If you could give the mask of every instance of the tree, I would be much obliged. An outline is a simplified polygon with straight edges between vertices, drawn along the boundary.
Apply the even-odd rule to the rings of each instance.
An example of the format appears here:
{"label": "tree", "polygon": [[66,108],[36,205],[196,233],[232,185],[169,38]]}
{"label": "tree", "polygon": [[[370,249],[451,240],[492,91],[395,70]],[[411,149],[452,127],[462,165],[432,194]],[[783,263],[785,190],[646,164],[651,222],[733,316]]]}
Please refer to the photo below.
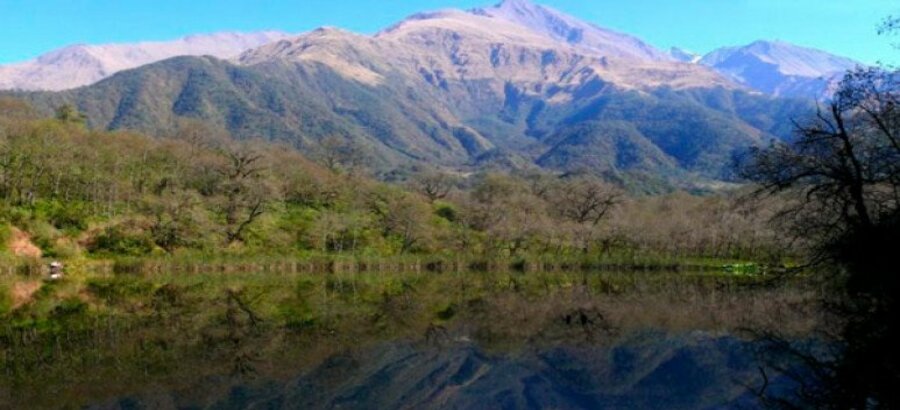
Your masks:
{"label": "tree", "polygon": [[812,406],[829,408],[898,408],[900,404],[896,386],[900,385],[896,348],[900,340],[900,330],[896,324],[897,298],[900,294],[900,280],[896,267],[897,245],[900,241],[900,87],[894,72],[875,69],[861,69],[847,74],[834,98],[809,121],[796,124],[798,139],[790,143],[773,143],[769,148],[754,149],[742,168],[741,175],[760,184],[760,194],[792,194],[797,199],[780,217],[791,223],[792,234],[810,241],[815,260],[832,262],[842,269],[837,270],[841,293],[830,307],[842,327],[839,341],[843,349],[837,360],[821,362],[808,354],[806,365],[813,365],[817,392],[822,392],[820,397],[812,397]]}
{"label": "tree", "polygon": [[149,230],[155,244],[167,252],[171,252],[180,247],[189,247],[197,244],[202,238],[202,231],[204,223],[203,213],[200,209],[200,200],[195,193],[188,191],[173,190],[150,196],[144,201],[143,208],[144,213],[148,214],[151,220]]}
{"label": "tree", "polygon": [[741,169],[742,176],[761,185],[761,192],[772,194],[788,192],[796,194],[797,202],[781,215],[795,224],[796,232],[814,239],[819,257],[838,256],[833,253],[844,247],[847,237],[874,232],[878,226],[897,218],[900,201],[900,89],[895,74],[875,69],[864,69],[848,73],[833,99],[809,121],[796,124],[798,139],[791,143],[773,143],[769,147],[753,149]]}
{"label": "tree", "polygon": [[324,166],[334,172],[343,172],[354,173],[365,167],[367,156],[365,151],[362,147],[346,138],[335,136],[329,136],[321,141],[318,156],[319,162]]}
{"label": "tree", "polygon": [[534,195],[524,181],[508,175],[490,173],[479,176],[464,205],[464,211],[461,219],[468,227],[487,233],[490,247],[500,252],[512,254],[527,250],[536,243],[545,242],[550,235],[545,235],[548,227],[552,227],[545,201]]}
{"label": "tree", "polygon": [[85,115],[78,111],[76,107],[70,104],[64,104],[56,109],[55,114],[55,118],[60,121],[68,123],[85,124],[87,119]]}
{"label": "tree", "polygon": [[427,198],[430,203],[446,198],[457,184],[455,180],[451,175],[438,171],[430,170],[419,173],[413,178],[412,183],[415,190]]}
{"label": "tree", "polygon": [[581,224],[588,224],[595,226],[620,202],[623,196],[621,191],[610,185],[589,177],[580,177],[563,182],[552,191],[554,194],[551,200],[557,212],[563,217],[571,221]]}
{"label": "tree", "polygon": [[406,253],[418,248],[424,247],[431,234],[430,223],[430,215],[431,211],[427,205],[418,200],[414,196],[392,190],[380,190],[373,193],[369,200],[369,207],[371,211],[377,218],[385,236],[395,238],[400,241],[400,253]]}
{"label": "tree", "polygon": [[219,191],[223,197],[221,209],[225,219],[225,235],[227,244],[245,240],[243,236],[246,229],[264,213],[268,203],[272,198],[273,192],[266,179],[266,156],[247,142],[240,142],[227,145],[219,151],[224,160],[218,170],[221,179],[218,186]]}

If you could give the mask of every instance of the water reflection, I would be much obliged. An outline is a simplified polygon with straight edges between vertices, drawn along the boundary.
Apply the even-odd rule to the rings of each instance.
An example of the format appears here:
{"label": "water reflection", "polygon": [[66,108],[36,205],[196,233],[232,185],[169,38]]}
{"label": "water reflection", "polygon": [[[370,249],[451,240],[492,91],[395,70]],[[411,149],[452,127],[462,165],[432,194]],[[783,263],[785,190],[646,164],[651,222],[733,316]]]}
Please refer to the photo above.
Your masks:
{"label": "water reflection", "polygon": [[798,387],[789,375],[804,364],[789,356],[760,355],[772,343],[755,337],[767,329],[800,344],[816,331],[817,285],[806,281],[776,282],[713,273],[645,272],[456,273],[277,275],[143,276],[111,277],[87,287],[99,306],[58,312],[46,320],[56,328],[7,330],[4,341],[5,398],[12,408],[82,406],[95,409],[190,408],[675,408],[759,407],[766,403],[760,397],[778,397]]}
{"label": "water reflection", "polygon": [[[633,336],[613,347],[561,346],[525,350],[507,355],[488,352],[461,337],[438,346],[405,342],[389,342],[367,349],[336,354],[313,368],[284,381],[258,380],[228,383],[222,380],[205,380],[202,390],[159,391],[117,399],[91,407],[97,409],[155,408],[191,408],[208,407],[221,409],[270,408],[397,408],[538,409],[652,408],[683,409],[727,407],[758,407],[760,403],[753,387],[763,383],[754,343],[731,337],[697,333],[677,335],[648,331]],[[768,392],[791,392],[794,386],[789,379],[779,377],[767,381]]]}

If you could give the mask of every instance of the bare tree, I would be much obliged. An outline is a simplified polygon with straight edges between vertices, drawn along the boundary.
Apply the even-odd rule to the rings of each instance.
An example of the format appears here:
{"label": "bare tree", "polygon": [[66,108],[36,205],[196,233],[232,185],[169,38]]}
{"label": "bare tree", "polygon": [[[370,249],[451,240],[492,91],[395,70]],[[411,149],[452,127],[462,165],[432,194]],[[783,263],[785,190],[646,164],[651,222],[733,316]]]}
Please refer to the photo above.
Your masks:
{"label": "bare tree", "polygon": [[353,174],[359,171],[365,167],[368,156],[366,152],[361,146],[346,138],[335,136],[329,136],[322,140],[320,144],[320,148],[317,156],[321,164],[332,171],[338,173],[345,172]]}
{"label": "bare tree", "polygon": [[200,200],[196,194],[189,191],[169,190],[158,195],[150,196],[144,201],[143,210],[151,216],[151,224],[149,230],[155,244],[166,251],[171,252],[179,247],[194,245],[202,236],[201,231],[204,219],[200,206]]}
{"label": "bare tree", "polygon": [[795,192],[798,199],[795,206],[789,208],[781,215],[796,224],[796,233],[807,237],[814,236],[816,243],[828,248],[841,241],[851,232],[870,232],[883,221],[896,218],[900,201],[900,111],[900,88],[894,73],[870,69],[849,73],[832,101],[818,111],[811,121],[796,124],[798,139],[792,143],[772,143],[770,147],[754,149],[742,168],[742,176],[761,184],[761,193]]}
{"label": "bare tree", "polygon": [[423,195],[432,203],[438,200],[445,199],[450,193],[456,185],[456,181],[451,175],[435,170],[428,170],[420,173],[413,178],[412,183],[415,190]]}
{"label": "bare tree", "polygon": [[592,178],[582,177],[564,182],[553,190],[551,201],[558,212],[565,218],[580,224],[590,224],[596,226],[623,198],[622,192],[611,185]]}
{"label": "bare tree", "polygon": [[272,191],[264,177],[266,169],[265,162],[265,155],[247,143],[234,143],[224,148],[221,153],[225,160],[218,172],[222,178],[219,188],[223,196],[223,204],[222,209],[225,219],[225,228],[226,240],[228,244],[244,240],[243,235],[247,227],[264,214],[266,205],[271,199]]}
{"label": "bare tree", "polygon": [[426,204],[416,200],[413,196],[405,195],[401,192],[388,191],[374,192],[369,201],[370,210],[377,216],[385,236],[394,237],[400,240],[401,246],[400,253],[407,253],[417,247],[422,246],[430,234],[428,217],[430,212]]}

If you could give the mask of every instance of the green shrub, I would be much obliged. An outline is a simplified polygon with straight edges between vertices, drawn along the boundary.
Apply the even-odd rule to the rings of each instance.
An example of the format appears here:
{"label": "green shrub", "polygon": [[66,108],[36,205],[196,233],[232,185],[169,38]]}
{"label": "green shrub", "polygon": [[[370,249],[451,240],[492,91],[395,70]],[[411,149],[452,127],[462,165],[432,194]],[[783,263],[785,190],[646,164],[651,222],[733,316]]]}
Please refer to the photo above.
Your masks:
{"label": "green shrub", "polygon": [[90,216],[90,211],[84,203],[73,201],[64,203],[57,200],[45,200],[43,201],[37,201],[34,206],[34,217],[45,220],[58,229],[63,230],[69,230],[82,231],[88,228],[88,220]]}
{"label": "green shrub", "polygon": [[127,256],[141,256],[151,254],[155,248],[155,244],[151,235],[146,231],[134,225],[126,223],[112,226],[107,228],[99,235],[95,239],[93,243],[89,246],[89,250],[93,253],[104,253]]}
{"label": "green shrub", "polygon": [[53,249],[56,242],[61,236],[61,233],[52,225],[45,221],[33,219],[27,223],[27,230],[31,235],[32,242],[42,250],[45,256],[50,257],[56,256]]}
{"label": "green shrub", "polygon": [[454,206],[450,204],[446,203],[437,203],[435,211],[436,215],[450,222],[456,222],[458,218],[458,212]]}

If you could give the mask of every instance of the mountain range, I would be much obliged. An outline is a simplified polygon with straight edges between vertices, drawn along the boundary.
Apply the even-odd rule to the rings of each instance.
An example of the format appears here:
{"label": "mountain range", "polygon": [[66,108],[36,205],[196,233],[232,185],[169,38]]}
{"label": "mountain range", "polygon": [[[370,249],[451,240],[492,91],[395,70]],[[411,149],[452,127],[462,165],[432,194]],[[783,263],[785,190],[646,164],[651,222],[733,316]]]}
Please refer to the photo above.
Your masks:
{"label": "mountain range", "polygon": [[[316,150],[322,138],[338,136],[367,149],[373,167],[386,170],[419,162],[458,168],[508,167],[540,167],[563,171],[587,171],[617,178],[681,183],[701,179],[729,179],[731,157],[748,147],[772,139],[790,137],[790,120],[809,111],[810,100],[782,98],[807,87],[768,87],[776,74],[795,82],[834,75],[854,62],[789,45],[725,49],[699,59],[659,50],[633,36],[597,27],[555,10],[522,0],[507,0],[495,6],[470,10],[445,10],[414,15],[374,35],[361,35],[335,28],[323,28],[298,36],[285,36],[225,60],[209,56],[185,56],[162,60],[118,73],[89,86],[65,91],[18,94],[46,112],[68,102],[87,114],[91,127],[114,129],[136,129],[156,134],[172,132],[181,118],[197,118],[226,128],[239,138],[263,137],[287,142],[301,150]],[[756,83],[754,72],[765,71],[769,82]],[[792,48],[804,52],[791,56]]]}
{"label": "mountain range", "polygon": [[235,57],[246,50],[288,37],[287,33],[270,31],[253,33],[220,33],[205,35],[195,35],[168,42],[146,42],[131,44],[86,45],[82,44],[69,46],[43,55],[34,60],[0,67],[0,89],[35,90],[43,90],[56,91],[74,88],[95,83],[118,72],[178,56],[198,56],[207,55],[223,58]]}
{"label": "mountain range", "polygon": [[697,62],[712,68],[739,83],[768,94],[778,96],[813,98],[817,99],[825,97],[832,84],[842,77],[844,73],[862,64],[851,59],[833,55],[823,51],[794,45],[783,41],[758,41],[746,46],[717,49],[703,57]]}

